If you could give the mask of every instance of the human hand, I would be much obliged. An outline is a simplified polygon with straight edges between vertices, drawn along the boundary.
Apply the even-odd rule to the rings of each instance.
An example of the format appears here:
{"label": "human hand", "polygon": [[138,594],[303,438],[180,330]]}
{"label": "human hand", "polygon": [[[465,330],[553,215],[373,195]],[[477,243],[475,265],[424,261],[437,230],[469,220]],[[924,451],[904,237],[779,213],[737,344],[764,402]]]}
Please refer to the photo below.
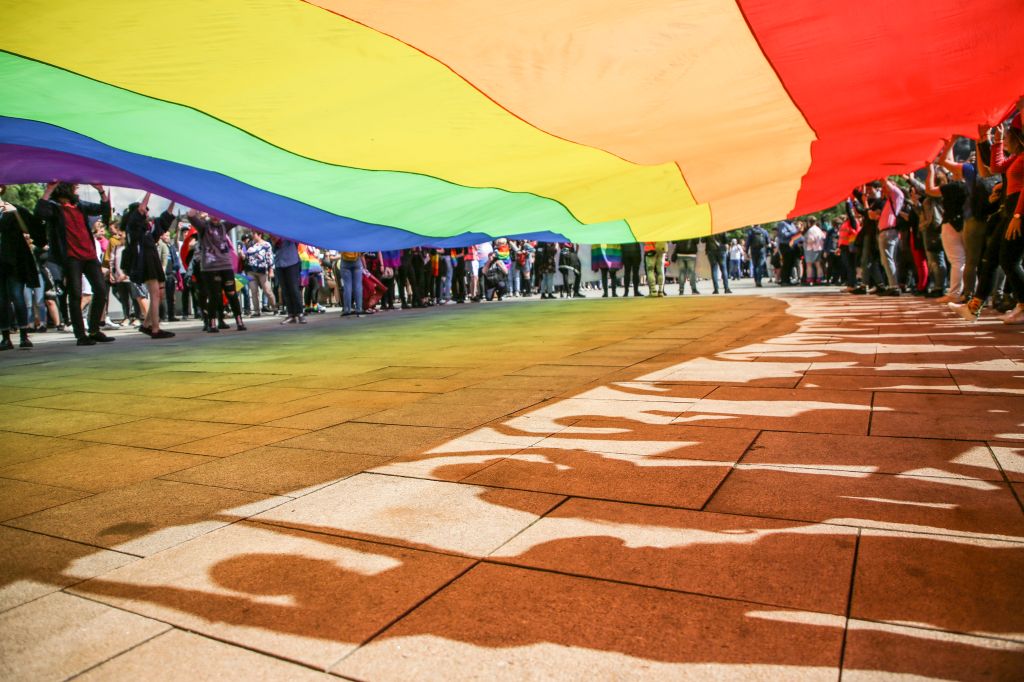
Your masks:
{"label": "human hand", "polygon": [[1007,240],[1015,240],[1019,238],[1021,234],[1021,220],[1018,216],[1011,219],[1011,220],[1007,228],[1005,236]]}

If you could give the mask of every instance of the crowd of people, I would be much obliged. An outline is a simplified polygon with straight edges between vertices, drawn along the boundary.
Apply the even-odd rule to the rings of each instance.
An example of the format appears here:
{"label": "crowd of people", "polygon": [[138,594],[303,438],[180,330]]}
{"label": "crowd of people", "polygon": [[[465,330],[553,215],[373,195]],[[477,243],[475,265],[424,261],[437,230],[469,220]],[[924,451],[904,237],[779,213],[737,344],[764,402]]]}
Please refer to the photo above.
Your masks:
{"label": "crowd of people", "polygon": [[345,317],[401,309],[497,300],[507,297],[578,298],[598,289],[603,297],[667,296],[666,284],[676,281],[679,294],[698,294],[698,257],[707,258],[713,294],[732,293],[730,282],[750,276],[758,288],[771,281],[781,286],[843,284],[848,294],[894,296],[909,294],[936,299],[967,320],[977,320],[986,304],[1002,313],[1006,324],[1024,324],[1024,246],[1020,226],[1024,177],[1024,139],[1019,112],[1007,125],[981,129],[967,156],[958,159],[951,140],[935,163],[917,173],[870,183],[853,190],[839,218],[780,221],[771,230],[757,224],[739,233],[668,242],[588,245],[504,239],[458,248],[423,247],[379,252],[331,251],[236,225],[199,211],[176,212],[173,202],[157,216],[149,215],[150,193],[115,216],[105,187],[94,185],[99,202],[84,201],[74,183],[50,182],[34,208],[0,202],[0,351],[14,348],[13,333],[19,334],[19,348],[32,348],[31,333],[71,329],[79,346],[113,342],[104,331],[130,326],[156,340],[175,336],[160,324],[181,319],[201,319],[204,332],[245,331],[247,316],[280,315],[280,324],[306,324],[307,316],[340,306]]}

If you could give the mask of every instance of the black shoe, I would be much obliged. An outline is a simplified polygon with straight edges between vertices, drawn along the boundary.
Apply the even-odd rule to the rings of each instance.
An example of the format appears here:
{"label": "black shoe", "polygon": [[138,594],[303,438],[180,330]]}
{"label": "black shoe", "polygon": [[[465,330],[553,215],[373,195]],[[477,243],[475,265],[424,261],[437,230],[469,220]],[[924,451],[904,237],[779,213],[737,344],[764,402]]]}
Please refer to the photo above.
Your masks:
{"label": "black shoe", "polygon": [[89,338],[96,342],[103,343],[114,342],[115,338],[107,336],[103,332],[99,331],[89,335]]}
{"label": "black shoe", "polygon": [[22,349],[27,349],[32,348],[34,344],[29,339],[27,330],[20,330],[20,340],[19,347]]}
{"label": "black shoe", "polygon": [[853,289],[850,293],[854,295],[865,295],[868,293],[867,289],[863,286],[858,286]]}
{"label": "black shoe", "polygon": [[217,326],[218,329],[227,330],[225,329],[230,329],[230,327],[225,321],[221,320],[219,320]]}
{"label": "black shoe", "polygon": [[239,321],[237,324],[237,331],[245,331],[248,329],[247,328],[243,322]]}
{"label": "black shoe", "polygon": [[138,326],[138,331],[142,333],[147,335],[151,335],[152,333],[152,329],[153,328],[142,325]]}
{"label": "black shoe", "polygon": [[9,337],[4,337],[0,342],[0,351],[10,350],[14,348],[13,344]]}
{"label": "black shoe", "polygon": [[733,292],[731,289],[727,288],[724,290],[725,294],[732,294]]}
{"label": "black shoe", "polygon": [[926,298],[939,298],[945,295],[941,289],[934,289],[926,292],[925,295]]}
{"label": "black shoe", "polygon": [[180,321],[180,318],[175,317],[171,317],[166,321],[171,322],[176,322]]}
{"label": "black shoe", "polygon": [[96,341],[89,337],[82,337],[77,339],[76,346],[92,346],[96,345]]}
{"label": "black shoe", "polygon": [[172,338],[176,335],[172,332],[164,330],[160,330],[149,335],[154,339],[159,339]]}
{"label": "black shoe", "polygon": [[901,292],[899,288],[894,287],[894,288],[883,289],[879,295],[883,296],[892,297],[897,297],[901,296]]}
{"label": "black shoe", "polygon": [[205,330],[208,333],[219,333],[219,328],[216,326],[211,326]]}

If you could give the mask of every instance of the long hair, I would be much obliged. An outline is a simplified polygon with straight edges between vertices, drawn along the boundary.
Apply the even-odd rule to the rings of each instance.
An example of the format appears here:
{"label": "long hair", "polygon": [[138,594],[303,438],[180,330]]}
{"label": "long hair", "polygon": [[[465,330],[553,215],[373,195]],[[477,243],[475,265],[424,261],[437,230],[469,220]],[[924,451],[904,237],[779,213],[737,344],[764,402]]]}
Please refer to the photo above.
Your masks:
{"label": "long hair", "polygon": [[57,184],[51,196],[55,201],[60,202],[65,200],[73,204],[78,203],[78,197],[75,191],[75,187],[72,183],[62,182]]}

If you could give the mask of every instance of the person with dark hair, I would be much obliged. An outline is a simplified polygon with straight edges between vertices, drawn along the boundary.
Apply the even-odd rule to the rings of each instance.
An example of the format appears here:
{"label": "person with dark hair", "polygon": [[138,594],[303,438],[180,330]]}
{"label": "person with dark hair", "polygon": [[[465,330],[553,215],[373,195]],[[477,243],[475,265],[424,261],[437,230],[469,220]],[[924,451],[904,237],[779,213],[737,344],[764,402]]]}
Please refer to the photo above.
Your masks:
{"label": "person with dark hair", "polygon": [[639,288],[641,280],[640,273],[643,262],[642,248],[641,244],[634,242],[621,244],[621,254],[624,271],[623,282],[624,292],[623,296],[628,296],[630,291],[631,286],[635,297],[641,296]]}
{"label": "person with dark hair", "polygon": [[713,234],[702,239],[705,245],[705,253],[710,265],[713,288],[713,294],[719,294],[719,274],[721,277],[724,293],[728,294],[732,293],[729,285],[728,272],[726,263],[728,247],[722,234]]}
{"label": "person with dark hair", "polygon": [[[110,202],[103,185],[92,185],[100,195],[100,203],[82,202],[77,195],[77,185],[72,183],[59,183],[55,181],[48,184],[36,207],[36,214],[46,226],[47,241],[50,247],[50,259],[61,267],[69,300],[69,312],[78,346],[91,346],[99,342],[111,342],[115,340],[99,331],[106,306],[107,290],[93,236],[88,228],[87,217],[100,216],[110,223]],[[82,316],[82,279],[84,275],[93,291],[87,330]]]}
{"label": "person with dark hair", "polygon": [[204,285],[206,304],[206,323],[203,330],[209,333],[216,333],[222,328],[228,328],[226,324],[221,326],[223,314],[223,297],[226,296],[235,319],[237,331],[247,330],[242,318],[242,313],[235,282],[233,246],[230,231],[233,225],[223,222],[217,218],[200,214],[193,209],[187,213],[190,224],[197,230],[199,246],[199,260]]}
{"label": "person with dark hair", "polygon": [[274,250],[273,255],[275,271],[280,283],[281,296],[285,312],[285,319],[279,324],[306,324],[306,320],[303,310],[301,287],[301,264],[298,249],[298,244],[294,241],[276,237],[273,241]]}
{"label": "person with dark hair", "polygon": [[175,220],[173,213],[174,201],[156,222],[148,218],[148,205],[152,195],[147,191],[141,202],[131,204],[122,221],[126,236],[126,245],[122,256],[121,269],[127,273],[130,280],[136,284],[145,286],[149,294],[148,309],[138,330],[154,339],[173,338],[175,333],[160,329],[160,307],[165,295],[166,269],[158,251],[157,242],[171,227]]}
{"label": "person with dark hair", "polygon": [[778,284],[782,286],[792,286],[797,254],[792,245],[792,241],[798,234],[799,230],[794,224],[788,221],[778,221],[776,225],[776,238],[779,255],[781,260]]}
{"label": "person with dark hair", "polygon": [[[698,295],[696,270],[699,239],[689,239],[674,242],[674,250],[671,258],[673,262],[678,262],[679,266],[678,282],[679,286],[679,296],[684,294],[684,285],[689,282],[692,295]],[[760,281],[760,274],[755,270],[757,286],[761,286]],[[763,231],[765,239],[767,245],[767,233]],[[749,236],[747,244],[751,243]]]}
{"label": "person with dark hair", "polygon": [[1024,187],[1024,137],[1020,112],[1012,120],[1004,135],[1002,128],[997,128],[991,151],[991,170],[1004,174],[1005,184],[1000,212],[993,219],[982,259],[976,289],[970,300],[962,305],[949,304],[951,308],[965,319],[972,321],[979,317],[984,303],[995,287],[997,269],[1001,266],[1006,275],[1007,281],[1017,300],[1017,307],[1002,318],[1003,322],[1009,324],[1024,324],[1024,268],[1021,263],[1024,252],[1024,237],[1021,230],[1021,214],[1024,209],[1024,196],[1021,192]]}
{"label": "person with dark hair", "polygon": [[[44,228],[28,210],[14,205],[0,199],[0,332],[2,336],[0,351],[12,349],[11,332],[15,327],[19,330],[20,340],[19,347],[25,349],[33,347],[29,337],[30,326],[27,307],[22,293],[25,286],[40,282],[40,272],[30,245],[30,240],[41,247],[47,242]],[[0,184],[0,194],[6,188]]]}

